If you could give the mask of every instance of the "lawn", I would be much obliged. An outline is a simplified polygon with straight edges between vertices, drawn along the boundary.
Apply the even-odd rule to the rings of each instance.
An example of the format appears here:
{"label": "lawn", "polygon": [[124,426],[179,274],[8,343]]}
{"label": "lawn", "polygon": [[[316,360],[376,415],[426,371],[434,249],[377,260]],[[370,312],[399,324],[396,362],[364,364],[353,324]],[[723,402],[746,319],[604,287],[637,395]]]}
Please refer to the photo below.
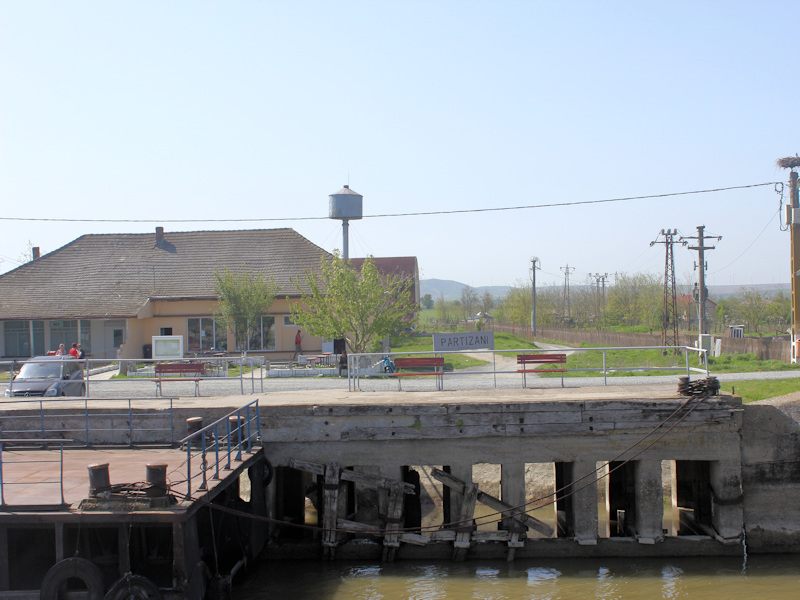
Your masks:
{"label": "lawn", "polygon": [[[428,352],[423,356],[433,356],[432,350],[433,342],[432,337],[393,336],[391,340],[392,356],[408,352]],[[481,360],[457,354],[445,354],[445,370],[450,371],[460,369],[466,369],[490,363],[491,359]],[[505,333],[495,333],[495,350],[535,348],[534,344],[524,339]]]}
{"label": "lawn", "polygon": [[741,396],[745,403],[781,396],[800,391],[800,379],[791,378],[793,379],[767,380],[747,380],[725,383],[720,384],[723,391],[731,392]]}

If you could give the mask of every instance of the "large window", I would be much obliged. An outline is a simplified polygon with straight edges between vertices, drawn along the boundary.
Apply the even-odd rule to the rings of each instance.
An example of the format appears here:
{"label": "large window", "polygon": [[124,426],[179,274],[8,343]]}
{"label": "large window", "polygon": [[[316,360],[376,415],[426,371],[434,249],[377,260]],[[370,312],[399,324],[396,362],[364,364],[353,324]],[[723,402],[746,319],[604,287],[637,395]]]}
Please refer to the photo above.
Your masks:
{"label": "large window", "polygon": [[223,351],[227,351],[227,335],[226,328],[211,317],[205,317],[201,318],[188,318],[188,336],[187,351],[194,352],[214,349]]}
{"label": "large window", "polygon": [[274,316],[263,316],[256,327],[251,328],[249,337],[247,350],[275,350],[275,320]]}
{"label": "large window", "polygon": [[55,320],[50,322],[50,344],[52,350],[57,350],[60,344],[64,344],[66,350],[68,350],[74,342],[78,342],[78,320]]}
{"label": "large window", "polygon": [[4,328],[5,355],[14,357],[31,356],[30,347],[30,336],[29,321],[5,321]]}

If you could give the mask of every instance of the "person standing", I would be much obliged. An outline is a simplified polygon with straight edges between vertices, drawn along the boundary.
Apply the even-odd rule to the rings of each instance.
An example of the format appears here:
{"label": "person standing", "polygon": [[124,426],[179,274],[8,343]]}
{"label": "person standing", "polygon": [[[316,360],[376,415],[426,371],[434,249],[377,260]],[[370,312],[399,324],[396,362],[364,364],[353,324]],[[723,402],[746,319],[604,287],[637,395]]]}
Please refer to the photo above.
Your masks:
{"label": "person standing", "polygon": [[85,356],[85,352],[82,348],[82,345],[78,343],[77,346],[77,350],[78,354],[77,358],[80,359],[84,359],[86,355]]}
{"label": "person standing", "polygon": [[65,349],[65,347],[63,343],[61,343],[58,349],[55,353],[56,356],[63,356],[66,354]]}
{"label": "person standing", "polygon": [[298,328],[295,338],[295,352],[293,360],[296,360],[301,353],[301,347],[302,341],[301,332]]}
{"label": "person standing", "polygon": [[77,347],[77,343],[73,342],[70,349],[68,353],[71,357],[76,359],[79,357],[79,353]]}

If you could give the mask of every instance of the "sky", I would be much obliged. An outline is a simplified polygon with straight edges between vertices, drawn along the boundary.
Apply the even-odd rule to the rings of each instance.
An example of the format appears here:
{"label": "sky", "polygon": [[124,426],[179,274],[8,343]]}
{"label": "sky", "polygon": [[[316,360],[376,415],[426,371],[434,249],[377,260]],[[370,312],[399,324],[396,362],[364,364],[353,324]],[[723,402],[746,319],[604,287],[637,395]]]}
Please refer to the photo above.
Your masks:
{"label": "sky", "polygon": [[[704,225],[708,241],[706,281],[709,285],[752,285],[790,282],[790,244],[774,183],[788,181],[789,172],[775,166],[776,159],[800,152],[800,118],[797,114],[796,36],[791,26],[797,3],[774,1],[522,1],[416,0],[154,1],[0,0],[0,273],[17,267],[31,245],[49,253],[84,234],[169,231],[290,227],[329,252],[342,247],[341,222],[328,219],[328,196],[347,184],[363,196],[363,219],[350,223],[350,256],[417,256],[421,278],[454,279],[474,287],[529,282],[531,257],[539,258],[538,284],[562,283],[568,265],[571,283],[589,282],[591,274],[664,273],[665,245],[652,244],[666,228],[691,237]],[[674,250],[677,280],[696,280],[697,253],[677,245]],[[740,188],[710,193],[684,193],[722,188]]]}

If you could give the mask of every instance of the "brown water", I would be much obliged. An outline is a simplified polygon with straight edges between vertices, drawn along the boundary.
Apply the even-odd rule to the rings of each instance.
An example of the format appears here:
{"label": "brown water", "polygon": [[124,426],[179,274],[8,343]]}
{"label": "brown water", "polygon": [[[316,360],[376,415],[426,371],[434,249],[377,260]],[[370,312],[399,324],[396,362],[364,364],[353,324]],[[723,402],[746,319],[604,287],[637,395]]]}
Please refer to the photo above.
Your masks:
{"label": "brown water", "polygon": [[589,599],[604,600],[653,599],[676,600],[735,600],[739,599],[794,600],[800,598],[800,556],[751,556],[745,561],[740,558],[627,559],[526,559],[508,563],[503,561],[431,562],[398,562],[389,564],[361,562],[276,562],[258,564],[259,572],[251,574],[234,589],[234,600],[441,600],[560,600]]}

